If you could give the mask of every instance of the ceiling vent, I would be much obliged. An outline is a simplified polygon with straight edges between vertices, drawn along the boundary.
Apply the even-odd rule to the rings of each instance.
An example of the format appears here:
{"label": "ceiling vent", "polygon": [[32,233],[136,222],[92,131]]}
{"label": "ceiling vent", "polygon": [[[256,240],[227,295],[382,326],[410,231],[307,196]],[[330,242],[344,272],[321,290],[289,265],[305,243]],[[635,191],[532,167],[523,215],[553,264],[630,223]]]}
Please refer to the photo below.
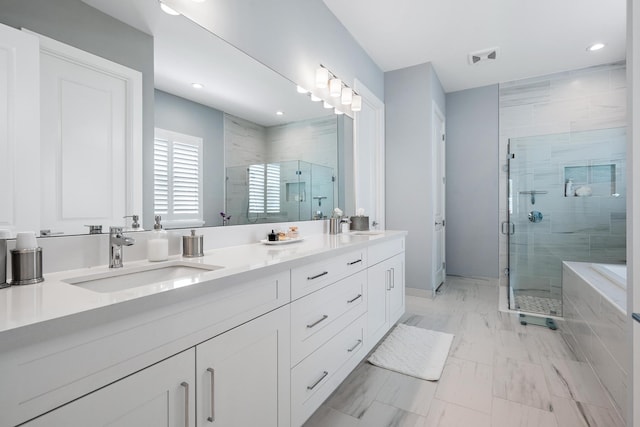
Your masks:
{"label": "ceiling vent", "polygon": [[469,53],[468,56],[468,60],[470,65],[474,65],[483,62],[492,61],[497,59],[499,51],[499,48],[495,47],[496,48],[491,48]]}

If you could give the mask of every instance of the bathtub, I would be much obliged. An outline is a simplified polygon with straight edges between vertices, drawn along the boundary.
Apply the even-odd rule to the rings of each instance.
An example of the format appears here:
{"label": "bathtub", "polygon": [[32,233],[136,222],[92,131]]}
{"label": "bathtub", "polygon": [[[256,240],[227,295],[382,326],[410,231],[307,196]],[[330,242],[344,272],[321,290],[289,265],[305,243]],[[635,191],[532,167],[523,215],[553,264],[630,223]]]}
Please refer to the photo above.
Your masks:
{"label": "bathtub", "polygon": [[631,365],[629,352],[627,347],[628,339],[627,331],[629,326],[626,310],[626,265],[581,263],[577,262],[564,262],[562,279],[564,320],[561,324],[561,330],[570,333],[574,339],[576,352],[580,361],[586,360],[592,367],[609,394],[620,417],[626,421],[627,409],[627,392],[629,385],[628,379]]}

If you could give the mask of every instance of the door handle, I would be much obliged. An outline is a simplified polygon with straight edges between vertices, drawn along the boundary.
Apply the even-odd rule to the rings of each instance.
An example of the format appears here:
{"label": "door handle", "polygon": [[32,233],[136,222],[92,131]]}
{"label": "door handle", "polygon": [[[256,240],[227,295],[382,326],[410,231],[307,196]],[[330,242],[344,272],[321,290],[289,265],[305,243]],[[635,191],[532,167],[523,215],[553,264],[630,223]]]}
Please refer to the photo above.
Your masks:
{"label": "door handle", "polygon": [[436,226],[441,225],[444,227],[445,226],[445,222],[447,222],[443,219],[442,221],[436,221],[435,224]]}
{"label": "door handle", "polygon": [[207,419],[208,421],[213,423],[215,420],[215,397],[214,399],[215,393],[215,370],[212,368],[207,368],[207,370],[210,374],[211,378],[211,391],[210,389],[211,397],[211,411],[210,415]]}

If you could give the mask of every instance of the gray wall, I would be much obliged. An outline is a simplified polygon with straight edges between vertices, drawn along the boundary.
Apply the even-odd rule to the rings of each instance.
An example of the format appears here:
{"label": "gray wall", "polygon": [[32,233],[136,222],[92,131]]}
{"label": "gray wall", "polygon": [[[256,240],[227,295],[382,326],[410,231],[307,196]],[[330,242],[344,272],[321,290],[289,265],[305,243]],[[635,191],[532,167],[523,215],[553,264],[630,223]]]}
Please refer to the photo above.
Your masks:
{"label": "gray wall", "polygon": [[[275,1],[253,0],[215,0],[215,13],[210,17],[209,26],[219,36],[294,82],[308,88],[312,88],[315,81],[315,71],[319,64],[323,64],[335,73],[352,87],[356,77],[382,100],[384,95],[384,75],[377,66],[321,0],[279,0]],[[189,16],[189,11],[198,9],[198,4],[176,0],[164,0],[168,4]]]}
{"label": "gray wall", "polygon": [[[225,178],[224,155],[224,113],[220,111],[156,89],[155,94],[155,121],[156,127],[198,137],[203,138],[203,205],[205,226],[221,225],[220,212],[224,211],[224,194]],[[145,212],[153,212],[153,203],[144,206]]]}
{"label": "gray wall", "polygon": [[385,73],[385,104],[386,148],[385,152],[386,170],[386,223],[388,229],[408,230],[406,258],[406,286],[432,292],[432,238],[433,234],[432,175],[432,129],[433,101],[437,104],[441,112],[445,114],[445,93],[431,64],[427,63]]}
{"label": "gray wall", "polygon": [[498,182],[499,98],[499,89],[498,84],[484,87],[471,89],[446,94],[447,115],[446,120],[446,248],[447,270],[448,274],[470,277],[483,277],[498,278],[499,273],[498,256],[499,250],[497,230],[499,226],[498,222],[499,188]]}
{"label": "gray wall", "polygon": [[[2,0],[0,7],[0,22],[16,28],[23,27],[83,50],[141,72],[143,76],[143,159],[144,168],[143,185],[145,189],[153,188],[153,168],[146,165],[153,165],[153,139],[154,119],[153,108],[154,100],[153,41],[152,37],[92,8],[79,0]],[[144,210],[143,225],[147,229],[153,222],[153,212]],[[153,205],[153,191],[144,191],[144,206]]]}

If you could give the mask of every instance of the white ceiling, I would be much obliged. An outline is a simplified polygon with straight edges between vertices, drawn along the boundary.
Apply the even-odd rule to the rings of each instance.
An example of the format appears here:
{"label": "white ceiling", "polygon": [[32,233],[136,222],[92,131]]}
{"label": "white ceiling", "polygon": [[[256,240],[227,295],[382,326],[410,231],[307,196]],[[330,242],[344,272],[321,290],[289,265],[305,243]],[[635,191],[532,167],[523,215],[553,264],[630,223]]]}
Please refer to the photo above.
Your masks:
{"label": "white ceiling", "polygon": [[[427,62],[432,62],[446,92],[455,91],[617,61],[625,59],[626,0],[337,0],[322,0],[384,72]],[[499,46],[498,60],[469,65],[467,53]],[[587,52],[585,48],[595,42],[603,42],[608,46],[596,52]]]}
{"label": "white ceiling", "polygon": [[[320,102],[311,102],[308,96],[297,93],[295,84],[196,24],[182,16],[170,16],[161,11],[157,0],[82,0],[87,4],[129,25],[154,37],[154,86],[158,89],[231,114],[265,126],[270,126],[332,114],[332,110],[324,109]],[[195,82],[203,84],[203,89],[195,90],[190,85]],[[276,116],[277,110],[285,112],[283,116]]]}

